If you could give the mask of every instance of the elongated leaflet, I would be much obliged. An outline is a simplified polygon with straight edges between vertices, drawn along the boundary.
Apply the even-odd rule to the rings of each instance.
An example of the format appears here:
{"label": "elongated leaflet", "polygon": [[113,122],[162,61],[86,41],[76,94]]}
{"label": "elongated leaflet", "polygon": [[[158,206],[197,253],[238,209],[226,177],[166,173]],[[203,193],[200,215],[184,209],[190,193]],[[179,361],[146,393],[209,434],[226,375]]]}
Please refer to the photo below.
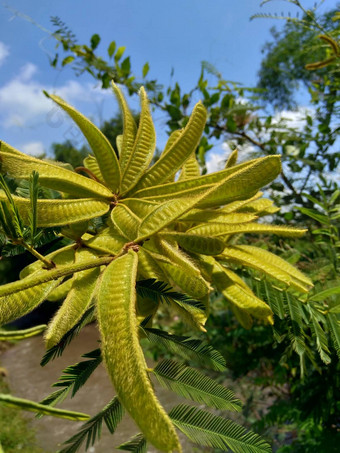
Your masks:
{"label": "elongated leaflet", "polygon": [[213,282],[226,299],[229,300],[239,308],[246,311],[249,314],[257,318],[268,320],[272,321],[271,317],[273,313],[268,305],[254,295],[249,287],[235,274],[231,271],[218,264],[217,264],[213,273]]}
{"label": "elongated leaflet", "polygon": [[[58,343],[61,339],[81,318],[89,306],[92,300],[100,271],[99,267],[94,269],[86,270],[77,273],[73,279],[71,288],[64,302],[48,326],[45,336],[46,349],[49,349]],[[80,249],[76,253],[76,258],[75,262],[79,264],[87,260],[92,257],[98,257],[92,250]]]}
{"label": "elongated leaflet", "polygon": [[138,216],[131,211],[126,205],[122,204],[118,204],[111,212],[111,219],[114,225],[122,236],[123,236],[130,241],[136,240],[138,233],[138,228],[140,224],[140,220]]}
{"label": "elongated leaflet", "polygon": [[[51,291],[58,286],[61,280],[53,280],[45,283],[35,285],[34,287],[25,288],[14,293],[7,294],[0,297],[0,325],[6,324],[30,312],[46,299],[46,298]],[[4,284],[1,289],[5,286]]]}
{"label": "elongated leaflet", "polygon": [[136,198],[126,198],[121,201],[121,204],[123,204],[128,207],[131,211],[141,219],[145,218],[145,217],[153,211],[158,205],[159,207],[159,203],[153,201]]}
{"label": "elongated leaflet", "polygon": [[124,97],[120,89],[112,81],[112,87],[115,94],[117,98],[122,112],[123,118],[123,135],[119,137],[121,137],[121,143],[119,151],[119,156],[120,166],[123,173],[130,158],[133,149],[136,136],[137,130],[136,124]]}
{"label": "elongated leaflet", "polygon": [[300,237],[305,234],[307,230],[277,225],[273,225],[252,223],[248,223],[236,225],[228,224],[230,225],[209,223],[193,227],[186,232],[199,235],[227,238],[230,235],[244,233],[264,233],[275,234],[286,237]]}
{"label": "elongated leaflet", "polygon": [[183,132],[179,135],[177,139],[167,151],[144,175],[135,189],[140,189],[162,183],[167,180],[179,170],[183,164],[195,150],[201,137],[205,124],[207,115],[206,110],[202,104],[198,103],[195,107],[189,120]]}
{"label": "elongated leaflet", "polygon": [[196,178],[200,176],[200,168],[196,158],[194,154],[193,156],[190,156],[184,164],[181,171],[178,181],[186,180],[192,178]]}
{"label": "elongated leaflet", "polygon": [[59,301],[65,298],[69,292],[72,286],[74,277],[73,277],[61,283],[57,288],[56,288],[47,296],[47,300],[51,302],[54,302]]}
{"label": "elongated leaflet", "polygon": [[197,196],[189,198],[181,198],[165,202],[158,206],[148,215],[144,218],[139,227],[137,241],[142,240],[156,233],[194,207],[205,194],[207,192],[204,192]]}
{"label": "elongated leaflet", "polygon": [[85,167],[86,168],[91,171],[96,178],[101,182],[104,182],[104,179],[102,175],[97,161],[95,157],[91,155],[90,155],[86,157],[83,162]]}
{"label": "elongated leaflet", "polygon": [[106,183],[114,191],[118,190],[120,182],[120,170],[118,160],[114,151],[109,141],[95,125],[79,112],[59,97],[44,92],[46,96],[50,98],[69,114],[70,116],[76,123],[83,133],[87,140],[96,158],[102,175]]}
{"label": "elongated leaflet", "polygon": [[293,266],[286,261],[270,252],[257,247],[242,245],[241,246],[227,247],[223,252],[222,256],[258,270],[262,271],[275,278],[304,292],[307,292],[313,285],[312,281]]}
{"label": "elongated leaflet", "polygon": [[156,136],[154,127],[148,103],[147,96],[143,87],[140,89],[141,107],[141,114],[137,133],[133,148],[129,154],[122,177],[121,190],[122,194],[126,193],[134,187],[150,164],[155,149],[156,141]]}
{"label": "elongated leaflet", "polygon": [[[37,205],[37,227],[48,227],[61,226],[86,220],[101,216],[108,212],[109,208],[109,202],[93,199],[61,199],[45,200],[47,199],[38,200]],[[13,196],[13,199],[17,206],[25,224],[29,225],[30,203],[29,199]],[[8,201],[4,193],[0,191],[0,200]]]}
{"label": "elongated leaflet", "polygon": [[[208,208],[211,207],[220,206],[238,199],[247,198],[256,194],[259,189],[270,182],[278,176],[281,170],[281,162],[279,156],[267,156],[266,158],[254,160],[256,161],[251,164],[241,169],[229,176],[224,182],[219,184],[213,192],[199,203],[198,207]],[[235,170],[237,166],[230,168]]]}
{"label": "elongated leaflet", "polygon": [[224,180],[232,174],[237,172],[242,169],[252,165],[258,161],[261,161],[267,158],[262,158],[258,159],[255,159],[238,165],[232,168],[202,176],[182,181],[165,184],[155,185],[160,183],[156,180],[154,186],[147,188],[138,190],[134,192],[133,197],[140,198],[156,198],[161,196],[165,199],[172,199],[177,193],[181,193],[190,189],[192,190],[196,188],[216,185]]}
{"label": "elongated leaflet", "polygon": [[118,231],[113,231],[113,228],[107,228],[100,233],[93,237],[89,239],[83,240],[85,246],[103,253],[106,253],[114,255],[118,254],[119,252],[127,241],[124,237],[119,235]]}
{"label": "elongated leaflet", "polygon": [[135,283],[136,279],[138,260],[137,253],[131,251],[113,261],[104,272],[98,300],[98,318],[102,339],[102,345],[103,357],[114,386],[120,400],[125,408],[138,425],[148,441],[161,451],[170,452],[174,450],[180,450],[179,442],[173,426],[169,418],[155,396],[150,382],[146,372],[146,363],[139,344],[135,309],[136,299]]}
{"label": "elongated leaflet", "polygon": [[221,209],[212,210],[206,209],[194,209],[180,218],[179,220],[182,222],[196,222],[205,223],[209,222],[214,223],[231,224],[248,223],[257,219],[257,216],[253,214],[243,213],[226,213]]}
{"label": "elongated leaflet", "polygon": [[[29,156],[13,154],[0,151],[1,171],[8,174],[14,178],[21,179],[29,179],[33,171],[39,171],[39,183],[43,186],[73,195],[77,198],[81,197],[112,198],[112,193],[108,188],[96,181],[61,167]],[[4,142],[1,147],[4,148]]]}
{"label": "elongated leaflet", "polygon": [[153,278],[157,280],[164,281],[168,281],[166,276],[157,262],[151,255],[148,251],[141,247],[139,251],[138,269],[138,273],[146,279]]}
{"label": "elongated leaflet", "polygon": [[225,245],[222,241],[218,239],[205,236],[198,236],[193,234],[170,232],[162,234],[167,238],[175,239],[178,244],[183,248],[194,253],[210,255],[217,255],[221,253],[225,249]]}
{"label": "elongated leaflet", "polygon": [[238,151],[236,148],[230,155],[226,163],[225,168],[229,168],[235,166],[238,158]]}

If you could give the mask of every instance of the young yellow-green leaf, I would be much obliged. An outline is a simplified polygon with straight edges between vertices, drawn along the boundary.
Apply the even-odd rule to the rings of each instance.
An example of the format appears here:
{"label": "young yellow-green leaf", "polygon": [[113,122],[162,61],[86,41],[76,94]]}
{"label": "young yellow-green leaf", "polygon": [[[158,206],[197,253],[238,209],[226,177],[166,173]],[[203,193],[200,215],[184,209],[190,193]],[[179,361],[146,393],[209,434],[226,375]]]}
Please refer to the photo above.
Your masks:
{"label": "young yellow-green leaf", "polygon": [[165,182],[180,169],[185,161],[190,157],[197,147],[205,125],[207,115],[205,107],[199,102],[194,108],[189,121],[183,131],[174,142],[164,155],[162,154],[159,160],[147,171],[138,184],[135,190],[138,190]]}
{"label": "young yellow-green leaf", "polygon": [[253,294],[250,288],[236,274],[220,265],[219,263],[216,263],[213,274],[213,282],[226,299],[229,300],[239,308],[246,311],[251,315],[259,319],[270,320],[273,313],[268,305]]}
{"label": "young yellow-green leaf", "polygon": [[150,279],[152,278],[160,281],[167,282],[167,278],[163,271],[159,265],[154,257],[145,249],[142,246],[139,251],[138,269],[138,273],[145,279]]}
{"label": "young yellow-green leaf", "polygon": [[199,236],[192,234],[172,232],[166,232],[162,235],[169,239],[173,239],[183,248],[188,251],[195,253],[207,255],[216,255],[221,254],[225,247],[225,244],[220,239],[204,236]]}
{"label": "young yellow-green leaf", "polygon": [[181,250],[177,249],[168,242],[163,239],[160,243],[160,251],[162,255],[166,257],[169,261],[162,260],[158,260],[158,263],[172,281],[182,289],[185,294],[187,294],[195,299],[200,299],[207,295],[210,289],[209,285],[202,276],[199,269],[191,259],[185,254]]}
{"label": "young yellow-green leaf", "polygon": [[186,180],[191,178],[195,178],[200,176],[200,168],[196,158],[195,154],[187,159],[182,168],[178,181]]}
{"label": "young yellow-green leaf", "polygon": [[133,213],[141,219],[145,218],[145,217],[153,211],[158,205],[159,207],[159,203],[151,201],[138,198],[126,198],[121,201],[121,204],[123,204],[129,208]]}
{"label": "young yellow-green leaf", "polygon": [[85,246],[103,253],[114,255],[118,254],[124,245],[128,240],[120,235],[119,235],[118,231],[112,227],[103,230],[98,234],[91,238],[83,240]]}
{"label": "young yellow-green leaf", "polygon": [[113,261],[104,272],[99,292],[97,314],[102,340],[103,357],[110,376],[120,401],[139,427],[148,441],[162,451],[169,452],[180,449],[179,441],[172,423],[157,399],[154,392],[146,371],[146,363],[139,342],[135,308],[136,300],[136,292],[135,287],[138,262],[137,253],[131,251]]}
{"label": "young yellow-green leaf", "polygon": [[109,141],[95,125],[73,107],[66,103],[64,100],[57,96],[47,94],[49,93],[44,92],[46,96],[50,98],[69,114],[69,115],[75,122],[81,130],[86,138],[96,158],[102,175],[107,185],[114,191],[118,190],[120,182],[120,170],[118,160],[114,151]]}
{"label": "young yellow-green leaf", "polygon": [[124,172],[122,176],[121,193],[124,194],[133,188],[138,182],[148,167],[152,159],[156,143],[156,136],[146,93],[142,86],[140,90],[141,106],[141,112],[138,130],[133,147],[128,154],[125,165]]}
{"label": "young yellow-green leaf", "polygon": [[238,158],[238,151],[236,148],[230,155],[226,163],[225,168],[229,168],[235,166]]}
{"label": "young yellow-green leaf", "polygon": [[82,413],[59,409],[41,404],[25,399],[15,397],[11,395],[5,394],[0,394],[0,404],[3,404],[9,407],[13,407],[17,409],[20,409],[61,418],[76,421],[84,421],[89,419],[91,417],[89,415]]}
{"label": "young yellow-green leaf", "polygon": [[209,222],[213,223],[232,224],[248,223],[257,219],[258,218],[255,214],[241,213],[228,213],[224,211],[224,208],[220,209],[194,209],[180,218],[179,220],[182,222],[201,222],[205,223]]}
{"label": "young yellow-green leaf", "polygon": [[278,209],[281,209],[273,205],[273,201],[268,199],[263,199],[251,200],[238,209],[238,212],[244,212],[244,213],[248,212],[252,212],[263,215],[272,214],[280,210]]}
{"label": "young yellow-green leaf", "polygon": [[206,175],[200,176],[196,178],[164,184],[161,184],[156,179],[155,184],[159,184],[161,185],[156,185],[134,192],[133,197],[161,201],[171,200],[175,197],[188,191],[188,196],[189,196],[200,188],[211,187],[215,187],[219,183],[226,180],[230,176],[250,166],[250,167],[267,158],[267,157],[252,160],[224,170]]}
{"label": "young yellow-green leaf", "polygon": [[300,237],[305,234],[307,230],[284,226],[252,223],[247,223],[236,225],[230,224],[208,223],[206,224],[198,225],[188,230],[187,233],[195,234],[199,235],[219,237],[224,239],[231,235],[243,233],[261,233],[276,234],[285,237]]}
{"label": "young yellow-green leaf", "polygon": [[[1,171],[8,174],[14,178],[19,179],[29,179],[34,171],[39,172],[39,183],[43,186],[59,191],[64,192],[76,197],[112,198],[112,193],[108,188],[96,181],[61,167],[29,156],[21,155],[0,151],[1,167]],[[1,149],[5,148],[5,144],[2,143]]]}
{"label": "young yellow-green leaf", "polygon": [[126,205],[122,204],[117,204],[114,208],[111,213],[111,219],[114,225],[118,230],[120,234],[130,241],[135,241],[138,234],[138,228],[140,224],[140,220],[138,216],[131,211]]}
{"label": "young yellow-green leaf", "polygon": [[[198,205],[198,207],[208,208],[220,206],[236,200],[253,196],[261,188],[276,178],[280,174],[281,168],[280,156],[268,156],[261,159],[257,159],[251,164],[239,170],[232,174],[222,183],[217,186],[216,190],[202,200]],[[230,168],[236,170],[237,166]]]}
{"label": "young yellow-green leaf", "polygon": [[[121,137],[121,144],[119,147],[119,159],[121,171],[124,172],[127,164],[133,151],[137,130],[137,128],[132,114],[120,89],[112,81],[112,87],[115,94],[117,98],[122,112],[123,118],[123,134]],[[117,141],[118,143],[118,136]]]}
{"label": "young yellow-green leaf", "polygon": [[[91,303],[94,293],[100,272],[100,268],[93,268],[95,269],[85,270],[77,273],[73,279],[71,288],[65,300],[48,326],[45,336],[46,348],[49,349],[57,344],[61,339],[81,318]],[[97,257],[97,254],[87,249],[80,249],[76,251],[75,262],[79,264],[92,257]]]}
{"label": "young yellow-green leaf", "polygon": [[165,202],[156,207],[152,212],[143,219],[139,227],[138,234],[138,239],[135,241],[139,241],[151,236],[161,230],[169,224],[180,217],[194,207],[211,188],[196,196],[197,197],[185,198],[180,198]]}
{"label": "young yellow-green leaf", "polygon": [[[61,226],[87,220],[104,215],[109,209],[109,202],[107,201],[86,198],[84,199],[42,199],[37,201],[37,227],[50,227]],[[28,226],[31,207],[30,201],[29,199],[13,196],[13,199],[17,206],[25,224]],[[7,201],[6,195],[0,191],[0,200]]]}
{"label": "young yellow-green leaf", "polygon": [[47,300],[51,302],[56,302],[61,300],[65,298],[69,292],[72,286],[74,277],[76,276],[73,276],[73,277],[67,280],[62,283],[50,293],[49,294],[46,299]]}
{"label": "young yellow-green leaf", "polygon": [[[6,324],[30,312],[46,299],[46,298],[51,291],[58,286],[61,280],[54,280],[44,283],[38,284],[33,287],[23,289],[11,294],[7,294],[3,296],[0,296],[0,325]],[[4,285],[0,288],[2,289],[9,285]]]}
{"label": "young yellow-green leaf", "polygon": [[104,179],[102,175],[97,161],[95,157],[91,155],[90,155],[86,157],[83,162],[85,167],[86,168],[91,171],[91,172],[100,182],[104,183]]}
{"label": "young yellow-green leaf", "polygon": [[281,258],[270,252],[258,247],[244,245],[227,247],[221,256],[237,262],[243,265],[248,266],[266,273],[271,276],[281,281],[289,286],[290,285],[303,292],[308,292],[313,285],[312,281],[296,268]]}

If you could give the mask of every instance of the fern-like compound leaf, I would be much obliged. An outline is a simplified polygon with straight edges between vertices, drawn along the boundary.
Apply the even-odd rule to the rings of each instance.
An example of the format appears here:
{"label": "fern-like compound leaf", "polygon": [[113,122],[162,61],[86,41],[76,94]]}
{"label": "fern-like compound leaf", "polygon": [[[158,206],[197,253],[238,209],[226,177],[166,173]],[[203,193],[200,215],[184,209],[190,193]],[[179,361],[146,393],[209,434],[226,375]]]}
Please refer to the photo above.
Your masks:
{"label": "fern-like compound leaf", "polygon": [[189,439],[198,444],[220,449],[227,452],[229,449],[235,453],[270,453],[272,450],[270,445],[256,434],[252,432],[247,431],[241,426],[232,421],[223,418],[204,411],[198,408],[188,406],[181,404],[172,409],[169,415],[176,427],[182,431]]}
{"label": "fern-like compound leaf", "polygon": [[68,113],[68,114],[75,122],[81,130],[86,138],[96,158],[102,175],[107,185],[115,192],[119,187],[120,181],[120,170],[118,160],[114,151],[109,141],[95,125],[88,119],[58,96],[48,94],[44,92],[46,96],[50,98]]}
{"label": "fern-like compound leaf", "polygon": [[241,411],[241,401],[236,398],[233,392],[196,370],[174,361],[170,360],[163,360],[154,368],[152,372],[162,386],[186,398],[214,408],[224,410]]}
{"label": "fern-like compound leaf", "polygon": [[[113,261],[104,272],[99,292],[97,313],[102,340],[103,358],[118,396],[123,405],[140,428],[148,441],[161,450],[165,451],[180,450],[179,442],[172,423],[156,398],[146,372],[146,363],[139,342],[135,309],[136,299],[136,292],[135,288],[138,260],[137,253],[131,250],[129,252]],[[144,417],[147,412],[148,417]]]}
{"label": "fern-like compound leaf", "polygon": [[146,440],[142,434],[140,433],[135,436],[129,441],[118,446],[117,449],[120,450],[129,451],[135,453],[147,453],[147,444]]}
{"label": "fern-like compound leaf", "polygon": [[200,340],[187,337],[174,335],[158,329],[148,328],[142,328],[150,342],[157,345],[163,345],[166,350],[179,355],[186,360],[194,360],[203,365],[218,371],[224,371],[226,368],[226,364],[224,359],[219,352]]}
{"label": "fern-like compound leaf", "polygon": [[100,438],[103,420],[112,435],[113,434],[117,426],[122,419],[123,415],[123,408],[117,397],[115,397],[97,414],[85,423],[78,433],[73,436],[64,443],[65,447],[58,451],[58,453],[76,453],[85,441],[85,451],[96,442],[96,440]]}

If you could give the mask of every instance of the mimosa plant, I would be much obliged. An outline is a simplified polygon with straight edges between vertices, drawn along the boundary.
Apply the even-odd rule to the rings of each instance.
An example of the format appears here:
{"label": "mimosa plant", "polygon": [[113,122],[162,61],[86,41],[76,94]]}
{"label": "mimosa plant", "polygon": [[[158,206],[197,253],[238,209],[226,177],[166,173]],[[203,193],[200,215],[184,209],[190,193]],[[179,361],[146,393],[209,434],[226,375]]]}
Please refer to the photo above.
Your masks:
{"label": "mimosa plant", "polygon": [[[44,400],[43,404],[54,405],[71,390],[75,393],[103,359],[117,395],[103,411],[85,424],[84,428],[68,442],[62,452],[74,452],[87,437],[87,447],[95,440],[99,424],[104,420],[112,433],[125,408],[143,433],[119,448],[139,452],[146,451],[146,441],[163,451],[182,451],[175,428],[180,428],[193,442],[235,452],[270,452],[269,444],[233,422],[193,407],[179,405],[167,414],[156,397],[149,375],[154,375],[162,385],[188,398],[218,409],[240,410],[240,403],[231,392],[196,370],[169,360],[162,361],[153,370],[147,367],[139,341],[141,336],[162,343],[186,358],[194,356],[215,369],[222,370],[226,364],[218,352],[199,341],[177,336],[152,328],[152,321],[164,300],[193,328],[205,331],[204,325],[209,313],[209,294],[214,287],[222,293],[242,326],[251,327],[253,317],[273,324],[273,314],[269,305],[257,297],[233,269],[236,263],[264,272],[283,285],[305,293],[312,285],[311,281],[293,266],[268,251],[249,245],[237,245],[238,237],[244,233],[269,233],[291,237],[303,235],[304,230],[258,223],[257,218],[277,211],[269,200],[261,198],[260,188],[275,179],[281,171],[280,158],[274,155],[238,164],[236,150],[230,157],[224,170],[202,176],[195,155],[206,120],[206,111],[202,103],[197,103],[185,128],[172,133],[159,159],[151,166],[156,140],[154,127],[144,87],[140,88],[141,114],[138,128],[120,90],[113,84],[124,118],[124,130],[117,140],[116,151],[95,125],[59,97],[47,95],[72,117],[85,136],[93,152],[85,159],[84,166],[73,171],[59,165],[27,156],[1,141],[0,149],[1,174],[13,179],[30,181],[30,198],[12,195],[2,177],[0,217],[3,232],[12,243],[22,245],[38,259],[22,271],[20,280],[0,287],[0,326],[30,312],[46,299],[54,300],[65,299],[44,333],[47,351],[43,364],[60,353],[75,333],[95,315],[101,335],[101,348],[84,356],[87,360],[66,369],[57,387],[62,387]],[[69,244],[43,257],[34,247],[36,239],[44,228],[61,228],[59,234],[69,239]],[[56,198],[39,198],[39,187],[53,189]]]}

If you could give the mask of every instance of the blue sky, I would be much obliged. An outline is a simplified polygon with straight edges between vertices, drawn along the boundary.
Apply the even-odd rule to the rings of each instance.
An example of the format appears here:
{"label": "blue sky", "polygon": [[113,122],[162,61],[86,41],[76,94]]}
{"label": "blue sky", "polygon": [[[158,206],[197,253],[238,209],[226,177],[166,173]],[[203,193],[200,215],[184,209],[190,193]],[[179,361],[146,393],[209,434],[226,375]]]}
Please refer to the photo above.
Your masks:
{"label": "blue sky", "polygon": [[[274,25],[281,27],[282,22],[259,19],[250,22],[249,17],[256,12],[277,12],[293,10],[292,5],[282,2],[273,2],[260,8],[260,0],[97,0],[43,0],[10,0],[0,1],[0,139],[28,153],[49,152],[51,142],[61,142],[68,138],[79,144],[82,139],[71,123],[59,115],[52,105],[41,93],[43,89],[59,94],[99,124],[105,119],[112,117],[117,110],[115,99],[108,91],[102,92],[90,77],[77,78],[68,66],[59,72],[49,66],[48,55],[53,55],[55,42],[47,32],[53,30],[50,20],[50,16],[59,16],[76,34],[80,43],[88,43],[92,34],[99,33],[102,39],[99,49],[104,55],[110,42],[114,39],[118,46],[126,46],[126,55],[130,55],[133,71],[137,76],[141,75],[143,64],[148,61],[151,68],[149,76],[167,86],[170,82],[170,73],[174,68],[174,79],[186,90],[191,90],[199,75],[201,61],[206,60],[216,66],[226,79],[240,82],[247,86],[256,85],[256,76],[261,60],[261,47],[270,37],[269,29]],[[161,144],[164,140],[164,118],[156,117],[156,127]],[[336,1],[325,0],[324,5],[328,9],[335,5]],[[131,105],[136,109],[138,101],[132,100]],[[304,5],[311,6],[314,2],[305,0]]]}

